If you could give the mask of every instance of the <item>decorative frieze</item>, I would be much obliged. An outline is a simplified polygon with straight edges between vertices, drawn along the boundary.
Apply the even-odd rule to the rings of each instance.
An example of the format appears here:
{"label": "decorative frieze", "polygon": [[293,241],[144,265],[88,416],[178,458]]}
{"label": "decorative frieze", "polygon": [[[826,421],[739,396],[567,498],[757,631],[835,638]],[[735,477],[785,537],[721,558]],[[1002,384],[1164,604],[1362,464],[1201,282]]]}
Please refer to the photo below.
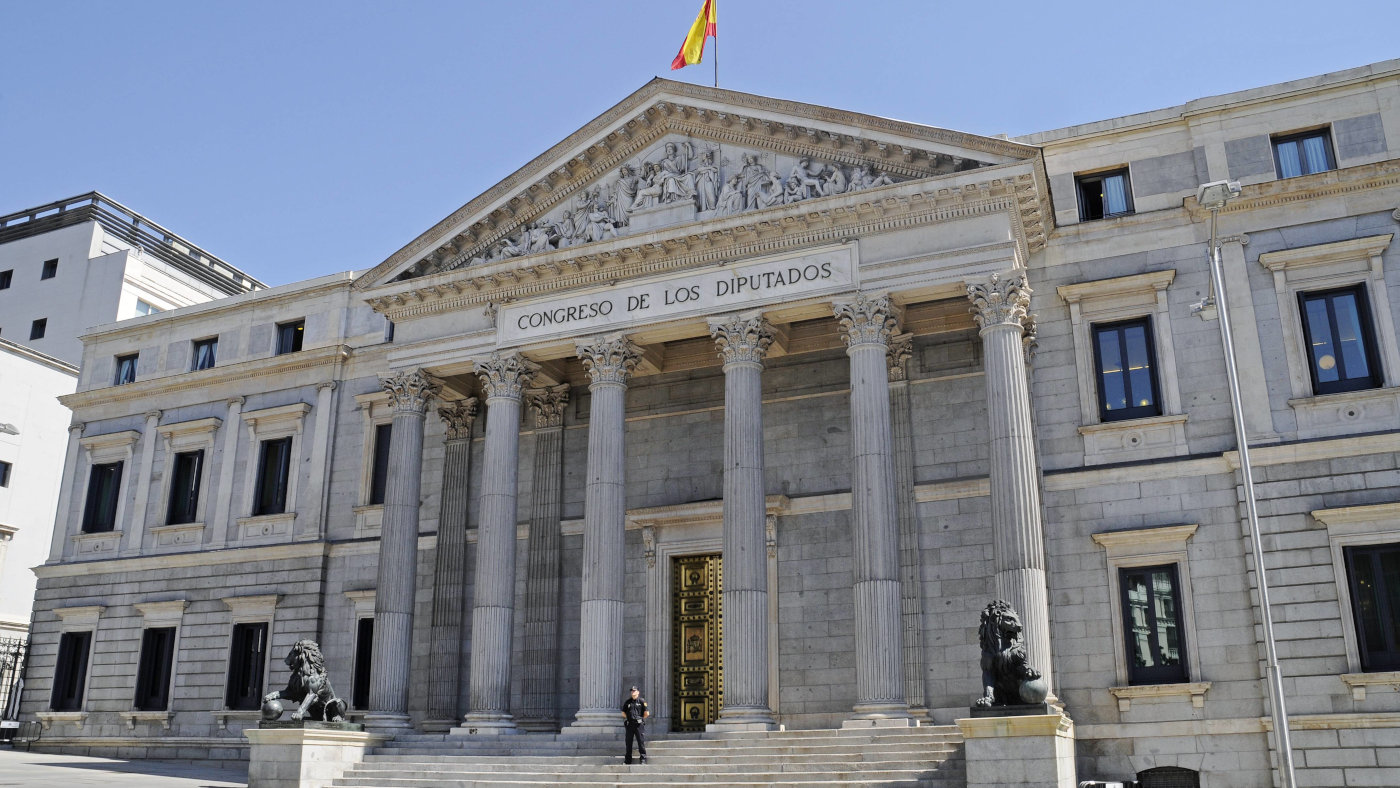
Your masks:
{"label": "decorative frieze", "polygon": [[465,440],[471,437],[472,429],[478,409],[478,399],[473,396],[462,400],[456,401],[447,406],[438,408],[438,415],[446,426],[445,440]]}
{"label": "decorative frieze", "polygon": [[1001,325],[1013,325],[1025,329],[1031,293],[1024,271],[1004,277],[994,272],[984,283],[972,283],[967,285],[968,297],[972,303],[971,311],[978,326],[983,329]]}
{"label": "decorative frieze", "polygon": [[481,379],[488,401],[497,398],[521,399],[526,388],[540,367],[517,353],[503,354],[494,352],[489,359],[475,363],[476,372]]}
{"label": "decorative frieze", "polygon": [[592,380],[593,385],[607,384],[626,385],[643,354],[642,349],[623,335],[612,335],[595,337],[585,341],[576,343],[577,354]]}
{"label": "decorative frieze", "polygon": [[535,416],[535,425],[537,429],[560,427],[563,422],[563,415],[569,399],[570,386],[566,383],[551,387],[527,390],[526,394],[531,408]]}
{"label": "decorative frieze", "polygon": [[763,316],[746,316],[734,315],[710,323],[710,332],[717,345],[718,354],[727,368],[730,364],[743,363],[761,365],[769,347],[774,342],[774,333],[771,326]]}
{"label": "decorative frieze", "polygon": [[861,292],[854,299],[833,303],[833,311],[840,325],[843,339],[848,347],[871,344],[884,346],[898,330],[900,311],[890,300],[887,295],[872,296]]}
{"label": "decorative frieze", "polygon": [[441,389],[441,383],[419,369],[401,372],[388,376],[381,377],[382,388],[390,395],[396,412],[410,412],[420,414],[425,413],[430,399],[438,395]]}

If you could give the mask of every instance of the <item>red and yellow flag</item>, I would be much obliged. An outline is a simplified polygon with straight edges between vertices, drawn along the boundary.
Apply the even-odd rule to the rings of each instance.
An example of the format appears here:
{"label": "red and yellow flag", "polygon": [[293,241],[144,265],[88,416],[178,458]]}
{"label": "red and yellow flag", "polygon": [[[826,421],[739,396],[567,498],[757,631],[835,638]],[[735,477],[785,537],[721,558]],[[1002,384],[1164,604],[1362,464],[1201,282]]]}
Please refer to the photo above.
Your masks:
{"label": "red and yellow flag", "polygon": [[689,65],[701,63],[706,37],[717,36],[717,22],[715,0],[705,0],[705,1],[678,54],[673,61],[671,69],[676,70]]}

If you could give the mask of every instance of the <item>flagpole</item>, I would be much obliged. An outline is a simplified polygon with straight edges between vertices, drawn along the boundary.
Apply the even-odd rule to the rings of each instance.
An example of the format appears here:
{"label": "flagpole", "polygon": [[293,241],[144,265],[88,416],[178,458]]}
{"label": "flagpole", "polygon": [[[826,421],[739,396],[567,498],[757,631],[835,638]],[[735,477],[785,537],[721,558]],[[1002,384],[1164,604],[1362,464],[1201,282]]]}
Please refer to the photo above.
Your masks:
{"label": "flagpole", "polygon": [[715,41],[714,50],[714,87],[718,88],[718,41],[717,35],[713,37]]}

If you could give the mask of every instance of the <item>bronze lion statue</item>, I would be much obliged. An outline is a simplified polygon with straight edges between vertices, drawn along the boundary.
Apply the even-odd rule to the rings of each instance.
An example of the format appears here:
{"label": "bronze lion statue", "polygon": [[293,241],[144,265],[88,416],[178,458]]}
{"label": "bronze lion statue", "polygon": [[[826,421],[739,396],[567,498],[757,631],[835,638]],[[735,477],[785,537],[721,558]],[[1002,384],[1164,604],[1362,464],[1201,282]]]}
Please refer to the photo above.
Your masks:
{"label": "bronze lion statue", "polygon": [[341,722],[348,707],[347,703],[336,696],[332,688],[319,645],[314,641],[305,638],[294,645],[284,661],[292,672],[285,690],[271,692],[263,697],[263,717],[270,721],[279,719],[284,710],[280,700],[286,700],[300,705],[290,714],[293,721],[307,719],[315,721]]}
{"label": "bronze lion statue", "polygon": [[1022,632],[1022,625],[1017,614],[1007,602],[996,599],[982,611],[979,631],[983,693],[974,703],[974,708],[987,708],[995,706],[1042,704],[1048,695],[1048,685],[1039,671],[1028,664]]}

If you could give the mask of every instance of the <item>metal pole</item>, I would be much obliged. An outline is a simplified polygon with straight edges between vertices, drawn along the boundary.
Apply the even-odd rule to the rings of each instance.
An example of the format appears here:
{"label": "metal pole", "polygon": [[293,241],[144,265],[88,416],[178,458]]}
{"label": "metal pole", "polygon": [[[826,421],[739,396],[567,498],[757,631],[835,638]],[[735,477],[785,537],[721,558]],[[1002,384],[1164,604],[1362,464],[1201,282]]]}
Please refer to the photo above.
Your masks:
{"label": "metal pole", "polygon": [[1279,669],[1268,590],[1264,553],[1260,529],[1237,370],[1234,357],[1231,326],[1220,260],[1220,246],[1217,239],[1217,220],[1219,208],[1211,208],[1211,239],[1210,262],[1225,361],[1246,504],[1249,533],[1255,567],[1266,653],[1266,680],[1269,688],[1272,721],[1278,754],[1278,764],[1283,788],[1295,788],[1296,784],[1288,723],[1285,706],[1281,673]]}

